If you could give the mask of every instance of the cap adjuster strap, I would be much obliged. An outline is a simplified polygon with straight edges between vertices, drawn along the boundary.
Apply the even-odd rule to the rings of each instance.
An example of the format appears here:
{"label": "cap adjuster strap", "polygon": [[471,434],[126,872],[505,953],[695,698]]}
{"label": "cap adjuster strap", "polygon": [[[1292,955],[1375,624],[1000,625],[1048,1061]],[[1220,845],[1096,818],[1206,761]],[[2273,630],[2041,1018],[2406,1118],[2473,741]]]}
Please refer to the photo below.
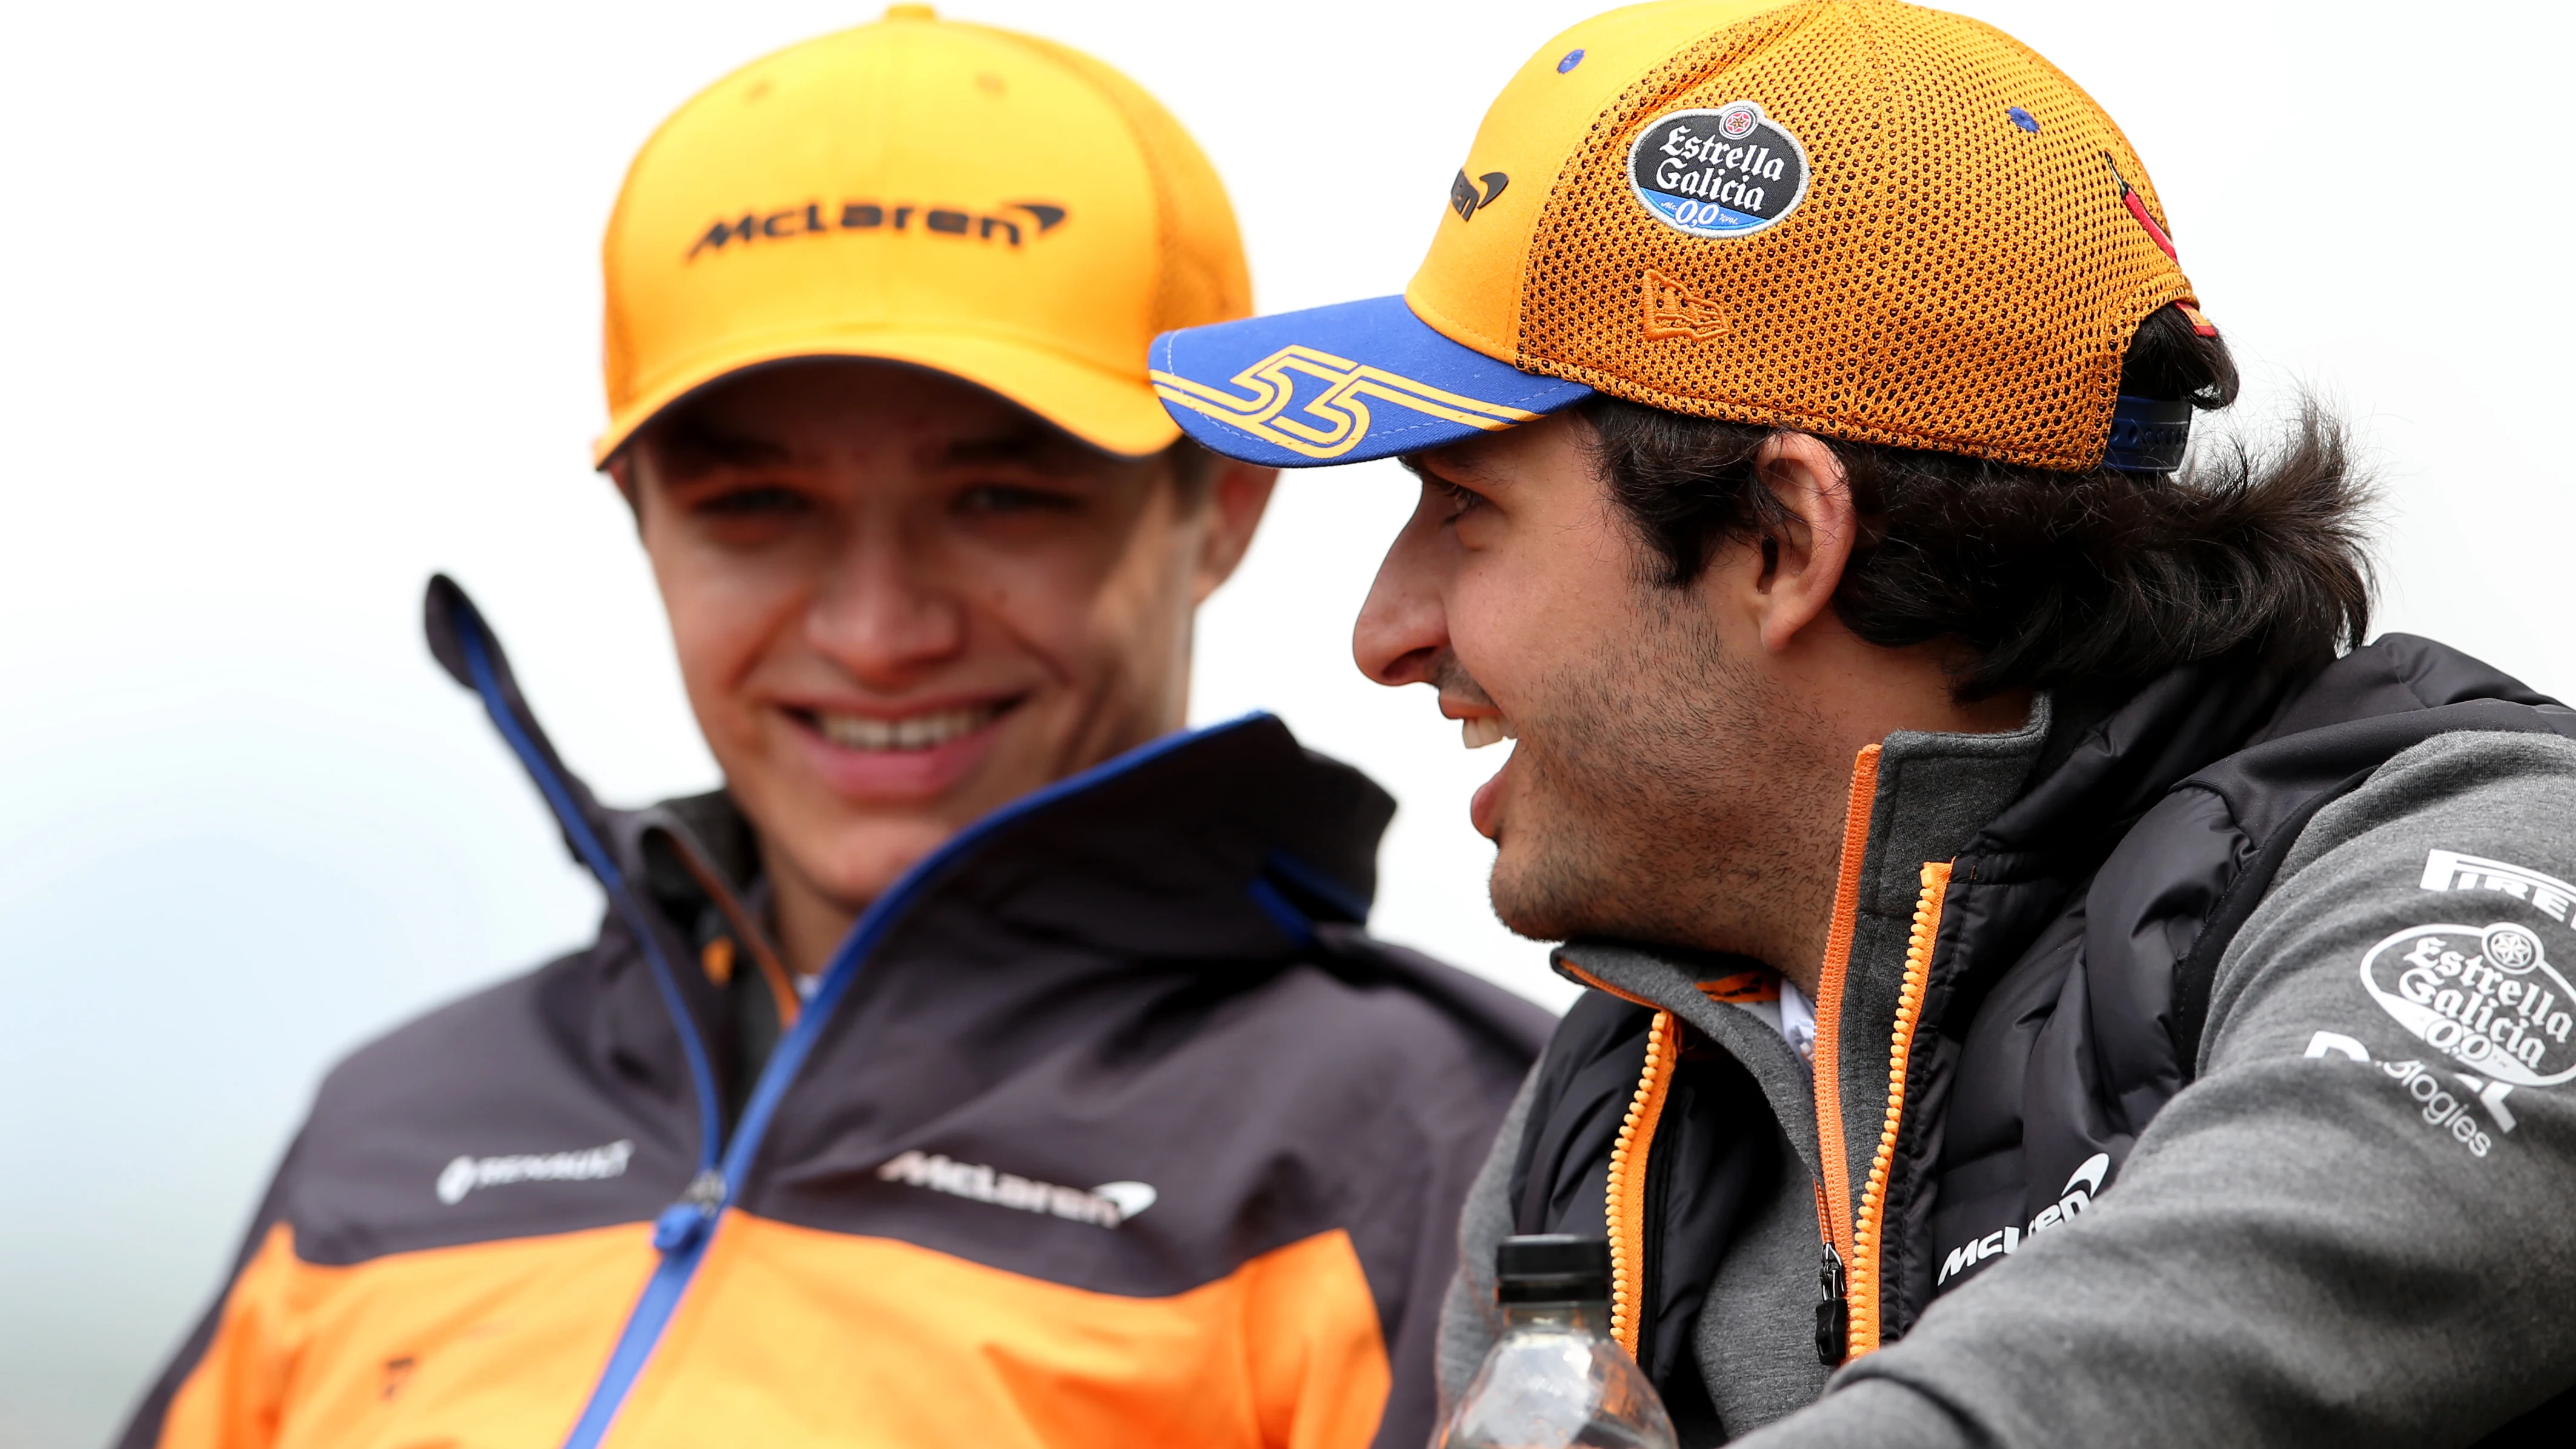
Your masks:
{"label": "cap adjuster strap", "polygon": [[2189,401],[2152,399],[2122,394],[2117,398],[2102,466],[2117,471],[2160,474],[2171,473],[2181,468],[2189,441],[2194,408]]}

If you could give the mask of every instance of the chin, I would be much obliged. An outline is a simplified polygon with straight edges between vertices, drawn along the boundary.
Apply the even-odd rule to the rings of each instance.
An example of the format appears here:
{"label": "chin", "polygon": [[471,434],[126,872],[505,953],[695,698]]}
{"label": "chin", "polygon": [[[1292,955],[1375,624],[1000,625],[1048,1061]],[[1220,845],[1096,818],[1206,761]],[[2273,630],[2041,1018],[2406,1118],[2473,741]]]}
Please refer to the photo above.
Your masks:
{"label": "chin", "polygon": [[762,831],[774,851],[783,851],[793,868],[824,895],[854,911],[863,909],[957,832],[954,823],[922,815],[840,822],[820,829],[809,827],[781,832]]}
{"label": "chin", "polygon": [[1560,941],[1582,932],[1583,927],[1569,911],[1558,882],[1547,881],[1548,873],[1540,863],[1514,859],[1515,852],[1508,844],[1499,851],[1489,882],[1489,901],[1498,920],[1515,934],[1537,941]]}

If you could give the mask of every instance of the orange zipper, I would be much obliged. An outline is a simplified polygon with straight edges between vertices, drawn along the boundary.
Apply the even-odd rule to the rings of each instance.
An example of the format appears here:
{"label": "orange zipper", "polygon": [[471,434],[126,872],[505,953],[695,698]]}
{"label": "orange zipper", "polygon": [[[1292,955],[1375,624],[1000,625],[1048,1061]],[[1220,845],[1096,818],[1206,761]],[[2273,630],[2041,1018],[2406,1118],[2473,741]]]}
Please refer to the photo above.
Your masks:
{"label": "orange zipper", "polygon": [[1881,1257],[1886,1188],[1904,1110],[1911,1042],[1920,1013],[1952,868],[1949,863],[1924,863],[1890,1046],[1889,1090],[1880,1137],[1866,1183],[1853,1236],[1854,1251],[1849,1258],[1849,1318],[1847,1355],[1853,1358],[1877,1349],[1881,1335]]}
{"label": "orange zipper", "polygon": [[1649,1025],[1643,1070],[1611,1153],[1605,1209],[1612,1263],[1611,1331],[1616,1341],[1634,1358],[1638,1345],[1643,1279],[1643,1247],[1648,1154],[1679,1055],[1675,1042],[1676,1030],[1671,1012],[1658,1010]]}
{"label": "orange zipper", "polygon": [[[1828,1309],[1840,1305],[1843,1359],[1874,1351],[1880,1344],[1880,1259],[1886,1185],[1905,1104],[1907,1066],[1952,867],[1942,862],[1924,863],[1892,1035],[1888,1093],[1880,1134],[1861,1200],[1855,1207],[1847,1163],[1838,1075],[1842,997],[1848,974],[1868,832],[1874,806],[1880,747],[1874,743],[1859,750],[1851,780],[1836,893],[1816,996],[1816,1030],[1812,1060],[1822,1181],[1816,1193]],[[1645,1189],[1649,1151],[1678,1057],[1672,1014],[1658,1008],[1650,1024],[1644,1066],[1612,1151],[1605,1207],[1612,1258],[1612,1333],[1633,1358],[1642,1310]],[[1603,990],[1611,989],[1564,961],[1571,974]]]}
{"label": "orange zipper", "polygon": [[1844,837],[1835,899],[1815,1003],[1816,1027],[1812,1058],[1818,1131],[1819,1162],[1824,1174],[1821,1229],[1825,1245],[1847,1265],[1853,1257],[1850,1184],[1846,1163],[1838,1078],[1841,1002],[1856,922],[1860,881],[1875,793],[1880,746],[1874,743],[1858,751],[1848,796]]}

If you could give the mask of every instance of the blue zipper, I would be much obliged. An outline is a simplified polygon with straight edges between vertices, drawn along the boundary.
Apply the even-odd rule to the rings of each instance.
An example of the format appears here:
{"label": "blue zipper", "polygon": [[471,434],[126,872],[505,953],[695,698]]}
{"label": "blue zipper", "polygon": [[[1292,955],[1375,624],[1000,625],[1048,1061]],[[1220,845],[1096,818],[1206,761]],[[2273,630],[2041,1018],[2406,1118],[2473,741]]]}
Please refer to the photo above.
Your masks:
{"label": "blue zipper", "polygon": [[1013,801],[972,823],[910,869],[864,913],[828,964],[818,988],[766,1064],[729,1145],[723,1142],[721,1112],[712,1071],[690,1014],[643,911],[569,792],[507,706],[489,661],[481,629],[470,626],[459,629],[476,689],[499,729],[536,782],[581,856],[640,942],[679,1034],[700,1107],[702,1126],[699,1170],[682,1197],[656,1218],[653,1242],[662,1257],[635,1304],[597,1384],[565,1442],[565,1449],[596,1449],[646,1364],[706,1252],[716,1223],[736,1195],[782,1098],[862,964],[905,909],[939,875],[997,829],[1201,740],[1270,718],[1259,711],[1197,731],[1178,731]]}
{"label": "blue zipper", "polygon": [[582,860],[600,881],[612,904],[641,944],[660,995],[675,1021],[695,1090],[701,1125],[700,1173],[714,1169],[722,1130],[721,1108],[707,1056],[673,974],[660,951],[641,903],[634,899],[614,861],[576,805],[571,793],[509,707],[489,658],[489,646],[479,619],[464,614],[455,620],[474,686],[495,724],[537,784]]}

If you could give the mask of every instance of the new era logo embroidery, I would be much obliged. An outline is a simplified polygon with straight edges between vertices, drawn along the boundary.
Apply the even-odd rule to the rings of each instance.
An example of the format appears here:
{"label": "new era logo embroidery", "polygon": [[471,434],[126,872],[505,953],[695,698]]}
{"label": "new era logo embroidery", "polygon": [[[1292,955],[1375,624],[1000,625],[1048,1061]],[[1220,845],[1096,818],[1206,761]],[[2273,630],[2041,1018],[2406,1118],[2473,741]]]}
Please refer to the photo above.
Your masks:
{"label": "new era logo embroidery", "polygon": [[1729,321],[1718,304],[1690,290],[1686,284],[1653,268],[1643,273],[1643,330],[1648,339],[1685,338],[1704,340],[1722,335],[1731,329]]}

